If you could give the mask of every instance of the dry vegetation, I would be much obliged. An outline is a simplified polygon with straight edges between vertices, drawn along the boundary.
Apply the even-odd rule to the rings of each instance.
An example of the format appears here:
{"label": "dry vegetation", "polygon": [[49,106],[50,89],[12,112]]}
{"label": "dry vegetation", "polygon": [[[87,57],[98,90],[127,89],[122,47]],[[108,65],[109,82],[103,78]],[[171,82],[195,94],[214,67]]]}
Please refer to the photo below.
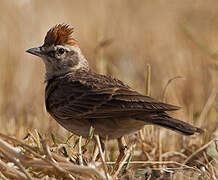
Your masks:
{"label": "dry vegetation", "polygon": [[[111,167],[117,156],[117,145],[115,141],[106,142],[106,153],[103,165],[100,160],[94,163],[93,142],[87,143],[87,141],[76,136],[72,136],[51,119],[44,109],[44,67],[38,58],[28,55],[24,50],[41,44],[47,30],[52,26],[58,23],[67,23],[75,27],[75,36],[94,70],[118,77],[142,93],[149,93],[157,99],[183,107],[174,116],[204,129],[205,133],[199,136],[185,137],[164,129],[155,127],[146,127],[140,133],[127,137],[130,149],[122,168],[112,177],[120,179],[176,179],[180,180],[197,179],[218,179],[218,173],[218,106],[217,102],[218,68],[218,4],[216,0],[181,1],[170,0],[164,1],[156,0],[136,1],[126,0],[108,1],[104,0],[76,1],[10,0],[1,0],[0,7],[0,78],[0,179],[110,179]],[[151,76],[150,83],[146,69],[148,63],[151,67]]]}

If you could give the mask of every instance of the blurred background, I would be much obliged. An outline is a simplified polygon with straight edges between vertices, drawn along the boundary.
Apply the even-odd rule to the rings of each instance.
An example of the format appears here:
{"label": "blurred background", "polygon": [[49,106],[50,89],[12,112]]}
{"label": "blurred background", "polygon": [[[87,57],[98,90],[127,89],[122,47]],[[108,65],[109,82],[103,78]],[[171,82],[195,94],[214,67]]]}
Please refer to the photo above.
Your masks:
{"label": "blurred background", "polygon": [[[218,64],[218,0],[200,0],[196,1],[182,0],[171,0],[163,1],[159,0],[145,1],[118,0],[114,1],[98,0],[87,1],[83,0],[60,1],[56,0],[49,1],[37,0],[1,0],[0,11],[0,116],[0,132],[22,138],[31,130],[35,129],[44,134],[54,133],[58,136],[63,137],[68,133],[46,114],[44,103],[44,75],[45,71],[44,66],[40,59],[25,52],[27,49],[42,45],[46,32],[53,26],[60,23],[67,23],[75,28],[74,36],[88,60],[91,66],[95,71],[114,76],[122,80],[145,95],[146,65],[151,64],[151,96],[159,100],[163,100],[163,91],[169,80],[179,76],[170,83],[164,96],[165,102],[183,107],[173,116],[207,130],[205,137],[196,142],[201,145],[218,136],[217,131],[217,108]],[[163,133],[172,135],[172,141],[163,138],[163,152],[172,149],[179,149],[180,145],[172,146],[183,136],[161,129]]]}

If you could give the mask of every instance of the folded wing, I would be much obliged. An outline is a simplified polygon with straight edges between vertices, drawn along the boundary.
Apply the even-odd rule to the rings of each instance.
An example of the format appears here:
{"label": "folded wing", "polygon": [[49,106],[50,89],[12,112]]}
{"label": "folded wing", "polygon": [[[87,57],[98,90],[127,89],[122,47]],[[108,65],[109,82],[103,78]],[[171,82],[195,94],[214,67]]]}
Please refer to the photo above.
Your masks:
{"label": "folded wing", "polygon": [[145,113],[171,111],[179,109],[179,107],[159,102],[151,98],[152,97],[142,95],[127,86],[118,86],[106,88],[98,88],[92,87],[79,81],[64,82],[60,83],[53,83],[53,85],[46,89],[46,106],[48,111],[52,111],[57,116],[64,119],[73,118],[104,118],[125,117],[129,117],[133,115],[138,114]]}

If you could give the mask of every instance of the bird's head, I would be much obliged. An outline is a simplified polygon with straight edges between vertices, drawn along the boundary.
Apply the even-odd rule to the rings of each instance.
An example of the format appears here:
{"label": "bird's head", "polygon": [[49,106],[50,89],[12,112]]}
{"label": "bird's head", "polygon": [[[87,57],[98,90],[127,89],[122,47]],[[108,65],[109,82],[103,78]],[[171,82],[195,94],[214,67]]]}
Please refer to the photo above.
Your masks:
{"label": "bird's head", "polygon": [[76,71],[80,69],[88,70],[89,69],[87,60],[86,60],[82,54],[80,49],[77,44],[76,40],[72,37],[73,30],[74,29],[68,26],[70,25],[62,24],[58,24],[49,30],[46,35],[43,45],[39,47],[28,49],[27,52],[37,56],[41,57],[45,65],[46,69],[46,80],[50,79],[55,76],[61,75],[71,71]]}

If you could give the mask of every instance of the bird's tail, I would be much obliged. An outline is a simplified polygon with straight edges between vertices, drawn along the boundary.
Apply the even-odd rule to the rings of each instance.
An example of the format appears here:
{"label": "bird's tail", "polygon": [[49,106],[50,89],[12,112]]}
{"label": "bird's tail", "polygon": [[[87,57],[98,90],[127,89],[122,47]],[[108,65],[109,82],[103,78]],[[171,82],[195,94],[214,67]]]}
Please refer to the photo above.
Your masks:
{"label": "bird's tail", "polygon": [[203,130],[197,127],[195,127],[187,123],[177,119],[175,119],[171,117],[166,114],[151,119],[151,124],[153,124],[158,125],[162,127],[167,128],[180,133],[186,135],[192,135],[196,133],[203,133]]}

